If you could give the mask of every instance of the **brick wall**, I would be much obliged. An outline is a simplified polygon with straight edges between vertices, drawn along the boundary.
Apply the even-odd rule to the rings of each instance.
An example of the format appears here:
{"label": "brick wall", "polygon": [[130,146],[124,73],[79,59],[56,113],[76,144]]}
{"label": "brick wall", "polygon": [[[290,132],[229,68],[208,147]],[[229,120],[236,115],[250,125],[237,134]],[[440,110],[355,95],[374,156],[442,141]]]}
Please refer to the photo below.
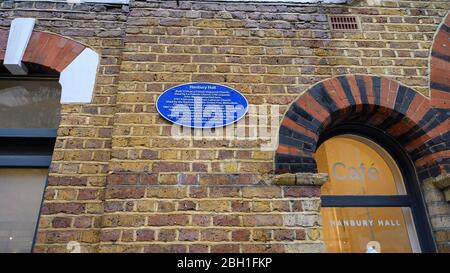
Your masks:
{"label": "brick wall", "polygon": [[[4,1],[0,5],[0,28],[8,31],[11,19],[18,17],[30,17],[38,19],[34,30],[51,32],[71,38],[92,48],[101,55],[96,87],[91,104],[64,104],[61,113],[61,121],[56,142],[43,206],[39,223],[39,234],[34,251],[65,252],[67,242],[73,240],[81,242],[83,251],[91,252],[95,251],[95,245],[99,240],[99,232],[103,210],[102,202],[111,147],[111,135],[115,105],[119,70],[121,62],[125,24],[128,9],[118,6],[68,5],[68,3]],[[41,52],[41,54],[50,54],[53,52]]]}
{"label": "brick wall", "polygon": [[[64,105],[61,122],[39,229],[35,252],[64,252],[68,241],[75,240],[82,243],[82,251],[181,252],[269,251],[282,252],[322,252],[319,185],[273,186],[274,150],[260,150],[265,141],[242,139],[225,140],[209,139],[174,140],[171,136],[171,125],[157,114],[154,101],[165,89],[181,83],[203,81],[225,84],[242,92],[252,105],[276,105],[280,107],[275,114],[281,120],[290,103],[316,83],[339,75],[352,74],[367,74],[387,77],[429,97],[429,57],[434,35],[450,6],[449,1],[381,1],[379,5],[370,6],[363,0],[352,6],[333,6],[220,3],[204,1],[169,1],[134,1],[130,6],[72,5],[57,3],[27,3],[18,1],[1,3],[0,26],[6,30],[12,17],[38,17],[36,28],[65,35],[93,47],[102,57],[93,103],[85,105]],[[448,251],[447,243],[450,239],[450,205],[441,202],[439,209],[433,209],[436,200],[427,198],[430,214],[440,219],[439,225],[434,225],[441,251]],[[352,14],[360,17],[362,32],[331,32],[327,20],[328,14]],[[442,194],[430,182],[423,187],[437,197],[442,199]]]}

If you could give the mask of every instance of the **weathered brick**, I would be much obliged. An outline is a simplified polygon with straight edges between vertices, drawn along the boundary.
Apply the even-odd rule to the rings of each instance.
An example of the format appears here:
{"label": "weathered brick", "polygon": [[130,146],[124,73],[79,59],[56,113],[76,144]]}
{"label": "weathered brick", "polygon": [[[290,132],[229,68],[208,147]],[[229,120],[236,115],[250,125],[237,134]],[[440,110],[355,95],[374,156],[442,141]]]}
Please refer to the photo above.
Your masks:
{"label": "weathered brick", "polygon": [[70,227],[72,219],[68,217],[55,217],[52,222],[52,226],[55,228],[65,228]]}
{"label": "weathered brick", "polygon": [[271,236],[272,236],[271,230],[261,229],[255,229],[253,230],[252,231],[252,237],[253,241],[261,241],[266,242],[271,240]]}
{"label": "weathered brick", "polygon": [[226,212],[231,210],[229,201],[208,200],[200,200],[198,204],[198,210],[202,211],[221,212]]}
{"label": "weathered brick", "polygon": [[145,193],[145,189],[143,188],[110,188],[106,190],[106,198],[119,199],[126,199],[130,198],[132,199],[136,199],[144,197]]}
{"label": "weathered brick", "polygon": [[238,253],[239,251],[239,245],[237,244],[220,244],[216,245],[212,245],[211,248],[211,253]]}
{"label": "weathered brick", "polygon": [[[55,40],[61,48],[68,46],[65,55],[49,41],[42,42],[33,34],[23,61],[62,71],[87,45],[100,54],[100,63],[91,104],[62,104],[60,123],[41,215],[35,252],[68,252],[64,245],[71,240],[81,241],[84,252],[324,252],[320,217],[320,178],[304,178],[317,171],[313,158],[318,132],[334,122],[328,112],[340,108],[339,118],[345,119],[350,107],[344,83],[330,79],[336,75],[381,75],[380,111],[367,122],[376,127],[394,121],[388,108],[395,104],[399,82],[426,96],[417,96],[400,123],[389,128],[388,133],[398,136],[405,134],[419,123],[428,123],[422,118],[432,116],[433,122],[440,122],[441,116],[426,112],[432,107],[445,108],[445,92],[430,90],[430,82],[446,83],[445,71],[435,56],[442,56],[446,37],[435,33],[449,6],[422,1],[383,1],[383,7],[330,7],[329,12],[340,14],[359,14],[362,30],[357,32],[335,31],[330,35],[327,15],[320,6],[229,3],[206,3],[183,1],[136,1],[125,6],[81,5],[43,2],[31,3],[1,3],[5,20],[0,20],[0,59],[4,56],[10,19],[17,17],[37,18],[35,30],[59,34]],[[287,113],[300,119],[282,124],[293,131],[286,132],[296,149],[278,147],[286,154],[297,155],[280,164],[273,151],[262,149],[265,141],[258,139],[174,139],[171,124],[159,115],[155,106],[156,99],[164,90],[183,83],[196,81],[226,84],[241,92],[252,105],[278,105],[280,119]],[[424,183],[424,195],[427,202],[439,251],[448,251],[448,205],[442,191]],[[426,135],[406,145],[411,154],[425,142],[432,153],[416,161],[420,178],[445,172],[445,151],[435,155],[433,151],[445,148],[441,143],[431,144],[432,138],[445,135],[445,130],[426,129]],[[373,110],[374,86],[379,78],[364,76],[347,76],[346,80],[356,101],[355,114]],[[286,112],[296,98],[320,81],[334,105],[321,96],[297,101],[317,122],[306,121],[304,114]],[[280,165],[284,172],[298,173],[290,184],[274,185],[273,175]],[[369,105],[363,105],[362,84],[364,85]],[[283,136],[285,128],[274,125],[277,135]],[[46,45],[53,50],[36,50],[34,45]],[[243,121],[247,122],[252,114],[250,110]],[[438,73],[433,67],[441,67]]]}
{"label": "weathered brick", "polygon": [[102,223],[104,227],[114,227],[121,226],[126,227],[141,226],[145,224],[145,216],[139,215],[105,215],[102,220]]}
{"label": "weathered brick", "polygon": [[196,210],[196,203],[192,201],[188,200],[186,200],[178,202],[178,207],[176,208],[180,211],[183,211]]}
{"label": "weathered brick", "polygon": [[284,187],[283,192],[285,197],[315,197],[320,195],[320,188],[316,186],[302,186],[298,187]]}
{"label": "weathered brick", "polygon": [[187,188],[185,187],[178,187],[167,186],[163,187],[151,187],[146,189],[146,197],[151,198],[183,198],[187,196]]}
{"label": "weathered brick", "polygon": [[291,241],[296,239],[297,238],[296,235],[295,230],[289,229],[281,229],[279,230],[274,230],[273,233],[274,240],[281,241]]}
{"label": "weathered brick", "polygon": [[213,225],[218,226],[240,226],[240,221],[241,223],[239,216],[229,215],[222,215],[218,216],[214,216],[213,219]]}
{"label": "weathered brick", "polygon": [[42,209],[42,214],[54,214],[58,213],[73,214],[80,214],[85,211],[85,205],[80,203],[48,203],[44,205]]}
{"label": "weathered brick", "polygon": [[230,237],[230,231],[222,229],[205,229],[200,232],[201,236],[201,240],[206,241],[218,242],[221,241],[229,241]]}
{"label": "weathered brick", "polygon": [[162,241],[167,242],[175,241],[176,237],[176,230],[172,229],[162,229],[158,231],[158,238],[157,236],[158,241]]}
{"label": "weathered brick", "polygon": [[115,230],[102,230],[100,234],[100,241],[105,242],[114,242],[119,240],[120,236],[120,230],[119,230],[113,229]]}
{"label": "weathered brick", "polygon": [[285,252],[285,250],[282,244],[266,243],[261,243],[259,244],[243,244],[241,248],[243,253],[278,253]]}
{"label": "weathered brick", "polygon": [[186,245],[174,244],[153,244],[144,247],[144,253],[183,253],[187,252],[187,247]]}
{"label": "weathered brick", "polygon": [[199,231],[195,229],[181,229],[180,231],[179,229],[178,239],[181,241],[194,241],[198,240],[199,236]]}
{"label": "weathered brick", "polygon": [[246,226],[282,226],[283,224],[283,218],[281,215],[267,214],[257,214],[255,215],[247,215],[242,217],[243,219],[243,225]]}
{"label": "weathered brick", "polygon": [[170,162],[158,162],[153,164],[153,171],[156,172],[184,172],[189,170],[189,165],[186,163]]}
{"label": "weathered brick", "polygon": [[235,241],[249,241],[250,239],[250,235],[252,233],[248,230],[234,230],[232,233],[232,240]]}
{"label": "weathered brick", "polygon": [[156,211],[156,208],[157,202],[153,200],[138,200],[137,202],[136,200],[136,205],[137,211],[142,212],[151,212]]}
{"label": "weathered brick", "polygon": [[274,186],[261,186],[257,187],[244,187],[242,190],[242,196],[246,198],[274,198],[281,197],[281,191],[280,187]]}
{"label": "weathered brick", "polygon": [[171,215],[165,214],[163,215],[152,215],[147,217],[149,227],[150,226],[172,226],[187,225],[189,222],[189,216],[187,215]]}

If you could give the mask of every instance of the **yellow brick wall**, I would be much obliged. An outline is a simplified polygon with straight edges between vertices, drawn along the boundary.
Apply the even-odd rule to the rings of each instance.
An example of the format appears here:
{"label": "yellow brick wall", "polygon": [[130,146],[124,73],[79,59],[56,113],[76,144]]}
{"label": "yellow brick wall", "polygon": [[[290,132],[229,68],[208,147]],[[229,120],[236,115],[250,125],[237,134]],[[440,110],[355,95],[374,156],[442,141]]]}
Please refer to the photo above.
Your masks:
{"label": "yellow brick wall", "polygon": [[[36,28],[69,36],[94,48],[102,56],[93,104],[63,106],[62,117],[42,213],[35,252],[66,252],[67,241],[78,241],[86,252],[128,251],[133,252],[252,252],[305,252],[324,251],[321,235],[319,186],[273,186],[270,181],[274,170],[273,151],[261,150],[262,139],[193,139],[175,140],[171,135],[171,125],[158,114],[154,102],[163,91],[178,84],[201,81],[224,84],[239,90],[252,105],[279,105],[278,113],[270,113],[281,119],[289,104],[315,83],[338,75],[349,74],[383,75],[395,79],[427,96],[429,92],[429,56],[434,34],[450,6],[449,1],[359,1],[349,6],[333,5],[261,4],[220,3],[209,1],[175,1],[136,1],[130,6],[107,7],[99,5],[30,4],[18,1],[11,6],[2,4],[0,13],[13,17],[38,17]],[[362,31],[347,32],[330,31],[327,14],[357,15],[361,23]],[[445,245],[450,236],[447,229],[443,228],[435,234],[443,252],[450,250]],[[448,220],[449,208],[447,203],[436,213]],[[0,19],[2,28],[8,28],[10,19]],[[424,189],[439,194],[431,184]]]}

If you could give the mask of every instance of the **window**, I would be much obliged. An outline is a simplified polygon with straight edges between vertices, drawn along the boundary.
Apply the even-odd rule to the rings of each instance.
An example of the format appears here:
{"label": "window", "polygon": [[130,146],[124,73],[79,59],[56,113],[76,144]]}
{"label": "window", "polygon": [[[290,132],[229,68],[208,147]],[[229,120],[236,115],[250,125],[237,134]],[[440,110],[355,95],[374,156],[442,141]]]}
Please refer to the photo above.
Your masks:
{"label": "window", "polygon": [[59,123],[61,89],[58,82],[53,80],[0,80],[0,128],[56,128]]}
{"label": "window", "polygon": [[57,79],[46,79],[42,80],[32,79],[7,78],[0,80],[0,252],[30,252],[32,249],[45,187],[56,135],[56,129],[59,125],[60,113],[60,89]]}
{"label": "window", "polygon": [[328,252],[373,252],[400,253],[430,251],[430,248],[425,239],[425,231],[422,221],[427,218],[420,214],[424,211],[417,207],[420,203],[411,192],[412,188],[405,182],[411,182],[412,176],[410,175],[406,178],[391,154],[375,142],[365,137],[353,134],[340,134],[327,139],[318,148],[315,156],[319,172],[328,173],[330,178],[321,188],[322,200],[323,237]]}

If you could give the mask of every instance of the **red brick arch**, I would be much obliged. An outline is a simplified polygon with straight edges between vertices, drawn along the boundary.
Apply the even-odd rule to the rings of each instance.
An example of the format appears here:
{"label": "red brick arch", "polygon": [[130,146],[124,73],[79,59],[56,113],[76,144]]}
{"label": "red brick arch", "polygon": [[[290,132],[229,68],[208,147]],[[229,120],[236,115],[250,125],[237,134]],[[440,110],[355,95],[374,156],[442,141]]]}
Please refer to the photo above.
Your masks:
{"label": "red brick arch", "polygon": [[344,121],[356,121],[371,125],[382,130],[397,140],[411,156],[422,179],[440,174],[449,171],[449,164],[450,153],[447,147],[449,140],[449,125],[448,114],[445,109],[432,108],[429,99],[398,82],[385,77],[362,75],[347,75],[326,80],[315,85],[301,95],[288,109],[282,121],[279,132],[279,145],[276,151],[275,160],[276,173],[317,172],[314,155],[320,135],[330,127]]}
{"label": "red brick arch", "polygon": [[[78,42],[54,33],[37,31],[33,31],[22,60],[25,63],[29,63],[38,64],[58,72],[62,72],[86,47],[86,46]],[[8,36],[8,30],[0,30],[0,60],[3,60],[5,54]]]}

